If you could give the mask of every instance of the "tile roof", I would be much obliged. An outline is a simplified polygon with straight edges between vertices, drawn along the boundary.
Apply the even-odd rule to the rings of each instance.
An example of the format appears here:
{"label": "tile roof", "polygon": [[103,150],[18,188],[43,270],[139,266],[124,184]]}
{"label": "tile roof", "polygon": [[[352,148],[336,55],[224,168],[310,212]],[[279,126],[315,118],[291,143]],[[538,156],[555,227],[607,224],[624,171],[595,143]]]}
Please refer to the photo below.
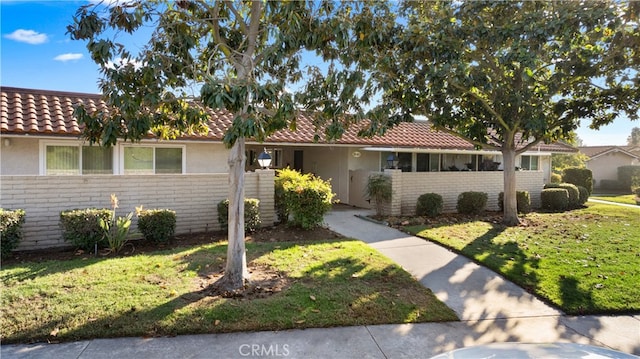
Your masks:
{"label": "tile roof", "polygon": [[579,152],[584,154],[591,159],[612,151],[624,153],[632,157],[640,157],[640,153],[638,154],[632,153],[636,151],[637,146],[585,146],[578,148]]}
{"label": "tile roof", "polygon": [[[81,137],[82,127],[73,116],[74,106],[85,103],[89,111],[99,110],[106,111],[107,107],[100,95],[41,90],[2,87],[0,97],[0,131],[4,134],[22,134],[68,136]],[[369,138],[362,138],[357,136],[358,129],[365,124],[351,126],[340,139],[332,144],[347,145],[458,150],[473,150],[474,146],[462,139],[444,132],[434,130],[427,122],[418,121],[410,123],[403,123],[387,131],[386,135]],[[316,132],[312,120],[307,114],[300,114],[296,121],[296,132],[285,129],[278,131],[266,139],[266,143],[299,144],[313,144]],[[189,136],[182,139],[206,139],[214,141],[221,141],[225,131],[232,123],[232,114],[222,110],[212,112],[208,126],[210,131],[204,136]],[[576,152],[573,147],[560,143],[539,145],[539,150],[551,152]],[[327,143],[320,134],[320,143]]]}

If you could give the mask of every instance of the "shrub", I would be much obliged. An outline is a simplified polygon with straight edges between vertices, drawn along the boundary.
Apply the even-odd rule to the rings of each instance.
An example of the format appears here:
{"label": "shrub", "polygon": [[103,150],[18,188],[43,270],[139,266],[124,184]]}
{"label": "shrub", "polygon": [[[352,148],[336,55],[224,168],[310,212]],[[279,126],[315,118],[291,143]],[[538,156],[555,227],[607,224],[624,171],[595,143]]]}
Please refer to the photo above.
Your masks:
{"label": "shrub", "polygon": [[585,204],[587,202],[590,195],[588,189],[582,186],[577,186],[579,193],[579,205],[581,206]]}
{"label": "shrub", "polygon": [[301,174],[297,171],[286,168],[288,169],[276,170],[276,177],[274,182],[275,188],[274,198],[276,213],[278,218],[278,222],[283,223],[287,223],[289,218],[289,209],[285,200],[285,192],[283,184],[289,182],[299,181]]}
{"label": "shrub", "polygon": [[168,209],[155,209],[145,210],[141,208],[136,208],[136,212],[138,219],[138,228],[143,235],[145,239],[158,243],[164,243],[169,241],[173,236],[175,232],[176,220],[176,212]]}
{"label": "shrub", "polygon": [[555,211],[563,211],[567,209],[569,204],[569,195],[567,190],[563,188],[546,188],[541,191],[541,204],[543,209]]}
{"label": "shrub", "polygon": [[418,197],[416,207],[416,215],[421,216],[426,216],[433,217],[437,216],[442,213],[443,207],[443,199],[441,195],[434,193],[425,193]]}
{"label": "shrub", "polygon": [[64,211],[60,212],[60,222],[63,232],[63,240],[70,242],[74,246],[88,251],[96,247],[103,247],[106,243],[103,231],[99,224],[99,217],[108,222],[111,216],[111,210],[107,209],[97,209],[91,208],[89,209],[80,209]]}
{"label": "shrub", "polygon": [[624,166],[618,167],[618,180],[622,189],[626,191],[630,190],[633,185],[633,177],[640,177],[640,166]]}
{"label": "shrub", "polygon": [[392,198],[392,184],[391,179],[388,175],[382,174],[373,174],[368,177],[367,184],[365,188],[365,195],[374,201],[376,209],[376,214],[379,216],[383,215],[384,204],[390,202]]}
{"label": "shrub", "polygon": [[291,216],[290,224],[305,229],[309,229],[322,224],[324,214],[331,209],[332,199],[334,195],[331,190],[330,183],[310,174],[302,174],[299,172],[289,168],[278,170],[278,175],[275,180],[276,192],[280,191],[281,201],[280,206],[286,207],[282,211],[287,213],[287,217]]}
{"label": "shrub", "polygon": [[588,190],[589,195],[593,192],[593,180],[592,171],[588,169],[584,168],[571,167],[564,169],[562,178],[563,182],[573,184],[577,186],[581,186]]}
{"label": "shrub", "polygon": [[7,210],[0,208],[0,254],[3,259],[7,257],[18,245],[22,237],[22,226],[25,220],[25,211],[21,209],[13,210]]}
{"label": "shrub", "polygon": [[569,208],[576,208],[580,207],[580,196],[578,188],[575,185],[567,183],[561,183],[560,185],[559,183],[559,188],[566,189],[568,193],[569,198],[569,202],[568,204]]}
{"label": "shrub", "polygon": [[[530,195],[528,191],[516,191],[517,211],[521,213],[529,213],[531,210],[531,204]],[[500,209],[500,211],[504,211],[504,192],[500,192],[498,198],[498,202]]]}
{"label": "shrub", "polygon": [[456,206],[458,213],[467,214],[478,214],[483,212],[486,207],[488,197],[487,193],[481,192],[474,192],[470,191],[468,192],[464,192],[459,195],[457,201],[457,206]]}
{"label": "shrub", "polygon": [[[261,226],[261,222],[259,210],[259,199],[251,198],[244,198],[244,228],[246,232],[251,233],[256,231]],[[217,207],[218,211],[218,220],[222,230],[227,231],[228,227],[229,199],[226,199],[218,203]]]}
{"label": "shrub", "polygon": [[562,176],[558,174],[554,173],[551,173],[550,180],[551,183],[560,183],[562,180]]}
{"label": "shrub", "polygon": [[116,211],[119,201],[115,194],[111,194],[111,199],[112,213],[109,220],[105,220],[101,218],[98,218],[99,224],[103,231],[104,238],[106,239],[108,248],[113,252],[118,253],[123,248],[127,241],[127,237],[131,224],[132,212],[125,217],[116,217]]}

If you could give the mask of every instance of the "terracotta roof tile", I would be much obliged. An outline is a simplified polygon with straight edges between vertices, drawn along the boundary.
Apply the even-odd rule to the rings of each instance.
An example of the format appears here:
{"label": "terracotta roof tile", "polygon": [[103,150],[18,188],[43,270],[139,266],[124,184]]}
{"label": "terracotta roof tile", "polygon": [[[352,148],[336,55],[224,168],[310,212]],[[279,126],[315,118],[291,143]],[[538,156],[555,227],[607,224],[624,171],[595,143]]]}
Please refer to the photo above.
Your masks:
{"label": "terracotta roof tile", "polygon": [[[41,90],[2,87],[0,98],[1,119],[0,126],[1,133],[16,134],[66,135],[80,136],[82,129],[73,115],[74,107],[83,102],[89,111],[108,109],[100,95]],[[389,130],[385,135],[371,138],[362,138],[357,136],[358,130],[367,124],[355,125],[348,129],[341,138],[332,143],[346,145],[411,148],[474,150],[474,146],[455,136],[435,130],[426,122],[414,122],[412,123],[403,123]],[[268,143],[286,143],[290,144],[313,143],[315,135],[319,134],[321,143],[326,143],[323,134],[316,131],[311,116],[302,113],[296,120],[296,132],[285,129],[278,131],[267,139]],[[226,129],[231,125],[233,116],[225,111],[220,110],[211,112],[211,118],[208,123],[209,131],[206,136],[190,136],[183,139],[207,139],[215,141],[222,141]],[[541,144],[539,148],[543,151],[564,152],[575,152],[574,147],[558,143],[549,145]]]}

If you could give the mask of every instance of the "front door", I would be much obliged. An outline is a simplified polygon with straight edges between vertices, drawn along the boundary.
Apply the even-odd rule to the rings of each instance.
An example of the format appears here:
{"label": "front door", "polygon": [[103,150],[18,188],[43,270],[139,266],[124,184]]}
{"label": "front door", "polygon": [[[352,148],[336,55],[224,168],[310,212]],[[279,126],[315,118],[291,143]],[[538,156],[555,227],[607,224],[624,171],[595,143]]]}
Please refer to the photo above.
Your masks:
{"label": "front door", "polygon": [[294,158],[293,169],[294,169],[302,173],[303,173],[303,151],[301,150],[294,150]]}

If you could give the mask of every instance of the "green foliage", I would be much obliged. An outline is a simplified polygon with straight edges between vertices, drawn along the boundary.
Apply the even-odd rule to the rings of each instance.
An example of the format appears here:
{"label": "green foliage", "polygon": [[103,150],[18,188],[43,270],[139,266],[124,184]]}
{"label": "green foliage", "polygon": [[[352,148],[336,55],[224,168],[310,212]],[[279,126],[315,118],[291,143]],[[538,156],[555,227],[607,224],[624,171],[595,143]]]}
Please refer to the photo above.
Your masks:
{"label": "green foliage", "polygon": [[[261,227],[261,222],[259,208],[260,199],[250,198],[244,198],[244,226],[245,232],[250,233],[254,232]],[[222,230],[227,231],[228,229],[229,201],[230,200],[226,199],[217,204],[218,216],[218,220]]]}
{"label": "green foliage", "polygon": [[556,174],[562,175],[565,169],[570,168],[585,168],[588,157],[584,153],[578,152],[569,154],[561,153],[553,153],[551,156],[551,160],[552,172]]}
{"label": "green foliage", "polygon": [[60,223],[63,233],[63,239],[71,243],[74,247],[89,251],[94,249],[94,246],[103,247],[107,244],[102,228],[100,227],[99,220],[110,221],[112,211],[108,209],[97,209],[91,208],[89,209],[80,209],[64,211],[60,212]]}
{"label": "green foliage", "polygon": [[145,239],[158,243],[166,243],[172,238],[175,232],[176,222],[176,212],[168,209],[152,209],[146,210],[138,207],[136,212],[138,220],[138,228],[142,233]]}
{"label": "green foliage", "polygon": [[624,188],[621,182],[617,180],[603,179],[600,182],[599,189],[602,190],[624,191]]}
{"label": "green foliage", "polygon": [[118,253],[123,247],[126,244],[127,238],[131,224],[132,212],[125,217],[116,217],[116,210],[118,207],[118,200],[115,194],[111,194],[111,198],[112,212],[109,220],[105,220],[102,218],[98,218],[98,223],[103,232],[104,237],[107,243],[107,247],[113,252]]}
{"label": "green foliage", "polygon": [[[530,195],[528,191],[516,191],[517,209],[518,213],[529,213],[531,210],[531,204]],[[498,198],[498,203],[500,208],[500,212],[504,210],[504,192],[500,192]]]}
{"label": "green foliage", "polygon": [[559,174],[555,173],[551,173],[550,178],[550,182],[553,183],[558,183],[562,182],[562,176]]}
{"label": "green foliage", "polygon": [[563,182],[573,184],[577,186],[581,186],[587,189],[590,195],[593,191],[593,181],[592,170],[585,168],[580,168],[573,167],[569,168],[564,168],[562,178]]}
{"label": "green foliage", "polygon": [[0,248],[1,258],[3,259],[9,256],[14,249],[18,246],[23,234],[22,231],[22,226],[25,221],[25,211],[21,209],[13,210],[7,210],[0,207]]}
{"label": "green foliage", "polygon": [[457,206],[456,206],[458,213],[467,214],[480,214],[485,210],[487,203],[488,198],[488,194],[483,192],[476,192],[470,191],[468,192],[464,192],[459,195],[457,201]]}
{"label": "green foliage", "polygon": [[569,208],[569,194],[567,190],[563,188],[546,188],[541,191],[541,205],[543,209],[553,211],[564,211]]}
{"label": "green foliage", "polygon": [[627,139],[627,144],[630,146],[640,146],[640,127],[636,127],[632,128],[630,136]]}
{"label": "green foliage", "polygon": [[579,206],[581,206],[585,204],[588,201],[590,194],[587,188],[586,188],[582,186],[577,186],[579,193]]}
{"label": "green foliage", "polygon": [[419,196],[417,200],[416,207],[416,215],[421,216],[435,217],[442,213],[443,209],[443,200],[442,196],[436,193],[426,193]]}
{"label": "green foliage", "polygon": [[277,176],[275,182],[276,189],[281,186],[281,200],[291,218],[288,223],[294,226],[298,226],[304,229],[310,229],[319,225],[322,223],[324,214],[330,210],[334,194],[332,192],[330,183],[310,174],[303,174],[292,169],[283,169],[277,171]]}
{"label": "green foliage", "polygon": [[580,205],[580,194],[577,186],[574,185],[569,183],[563,183],[559,184],[559,188],[566,189],[568,193],[569,199],[568,207],[572,209],[574,208],[578,208]]}
{"label": "green foliage", "polygon": [[392,199],[393,194],[391,177],[384,174],[373,174],[368,177],[367,183],[365,189],[365,196],[374,201],[377,216],[383,215],[384,205],[385,203],[389,203]]}
{"label": "green foliage", "polygon": [[618,180],[621,186],[625,190],[630,190],[633,185],[633,179],[636,177],[640,178],[640,166],[624,166],[618,167]]}

